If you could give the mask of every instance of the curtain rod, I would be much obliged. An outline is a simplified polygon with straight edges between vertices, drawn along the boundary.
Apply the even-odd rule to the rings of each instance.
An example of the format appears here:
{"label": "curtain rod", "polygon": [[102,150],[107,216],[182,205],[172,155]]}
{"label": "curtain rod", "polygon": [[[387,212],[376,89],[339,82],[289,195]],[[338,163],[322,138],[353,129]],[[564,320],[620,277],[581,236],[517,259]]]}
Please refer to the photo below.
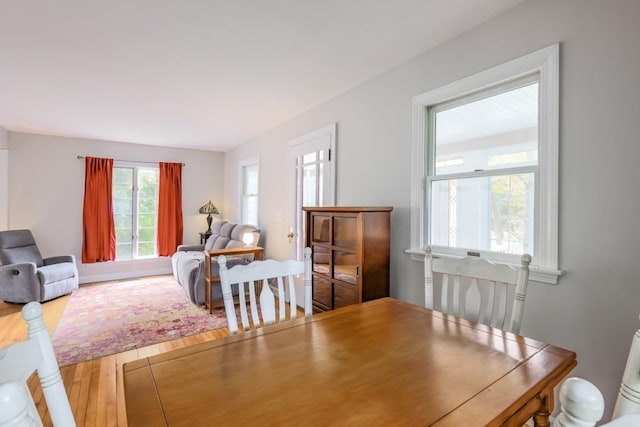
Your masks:
{"label": "curtain rod", "polygon": [[[141,163],[156,164],[161,163],[159,162],[141,161],[123,160],[118,159],[114,159],[114,161],[121,162]],[[85,156],[78,155],[77,158],[78,159],[85,159]],[[181,164],[184,166],[186,166],[185,162]]]}

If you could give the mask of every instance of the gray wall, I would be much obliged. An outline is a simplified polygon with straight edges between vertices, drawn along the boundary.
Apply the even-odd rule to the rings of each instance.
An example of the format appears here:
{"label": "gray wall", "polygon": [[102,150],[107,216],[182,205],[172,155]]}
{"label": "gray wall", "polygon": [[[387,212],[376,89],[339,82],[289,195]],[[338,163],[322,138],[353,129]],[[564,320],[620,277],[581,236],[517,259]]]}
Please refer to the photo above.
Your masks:
{"label": "gray wall", "polygon": [[260,204],[261,227],[268,232],[267,256],[284,258],[293,254],[285,239],[288,222],[285,161],[287,141],[331,123],[338,122],[337,201],[339,205],[394,205],[392,216],[392,296],[419,304],[423,304],[422,265],[403,252],[409,244],[411,133],[411,99],[415,95],[500,64],[557,42],[561,44],[559,264],[566,272],[557,285],[533,283],[529,289],[522,334],[576,351],[579,365],[573,374],[592,380],[605,394],[607,406],[605,418],[610,417],[633,332],[639,327],[640,287],[633,268],[640,246],[637,214],[640,210],[636,168],[640,153],[640,146],[637,114],[640,110],[640,0],[529,0],[471,31],[381,75],[224,155],[226,179],[231,183],[225,188],[224,203],[232,211],[238,200],[238,161],[259,154],[262,186]]}
{"label": "gray wall", "polygon": [[8,149],[8,133],[5,128],[0,127],[0,230],[4,230],[8,228]]}
{"label": "gray wall", "polygon": [[79,264],[81,283],[171,272],[170,259],[166,257],[151,260],[81,264],[83,195],[84,191],[84,160],[78,160],[77,156],[109,157],[120,160],[160,162],[185,162],[182,175],[184,236],[185,243],[199,243],[199,233],[207,228],[205,216],[198,213],[198,208],[211,199],[215,206],[222,201],[222,187],[223,153],[155,147],[133,144],[9,132],[8,137],[9,214],[8,229],[30,228],[44,257],[74,253]]}

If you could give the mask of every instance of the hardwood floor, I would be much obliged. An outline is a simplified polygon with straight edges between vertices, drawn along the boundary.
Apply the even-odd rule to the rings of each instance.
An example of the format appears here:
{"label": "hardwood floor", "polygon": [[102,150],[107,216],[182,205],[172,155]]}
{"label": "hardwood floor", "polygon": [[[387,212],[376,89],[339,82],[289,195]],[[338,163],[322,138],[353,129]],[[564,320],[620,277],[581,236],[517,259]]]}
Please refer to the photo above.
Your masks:
{"label": "hardwood floor", "polygon": [[[196,343],[218,339],[229,335],[228,329],[225,328],[128,351],[73,365],[62,367],[60,370],[75,418],[78,426],[127,426],[125,409],[122,365],[127,362],[148,356],[157,354]],[[0,301],[0,348],[26,338],[27,330],[26,324],[21,316],[22,305],[10,304]],[[42,304],[44,311],[44,320],[52,335],[70,296],[66,296]],[[52,425],[48,415],[38,379],[34,374],[28,382],[45,427]]]}

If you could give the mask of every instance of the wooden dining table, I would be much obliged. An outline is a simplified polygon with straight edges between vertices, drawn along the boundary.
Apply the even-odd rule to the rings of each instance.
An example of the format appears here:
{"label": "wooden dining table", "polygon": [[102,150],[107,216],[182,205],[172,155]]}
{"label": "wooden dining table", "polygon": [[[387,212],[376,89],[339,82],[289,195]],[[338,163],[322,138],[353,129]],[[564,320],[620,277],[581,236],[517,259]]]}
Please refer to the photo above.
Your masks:
{"label": "wooden dining table", "polygon": [[251,426],[255,425],[354,426],[521,426],[533,416],[537,426],[548,426],[554,402],[554,389],[577,364],[574,352],[434,311],[392,298],[382,298],[216,340],[187,347],[127,363],[123,366],[126,409],[129,426]]}

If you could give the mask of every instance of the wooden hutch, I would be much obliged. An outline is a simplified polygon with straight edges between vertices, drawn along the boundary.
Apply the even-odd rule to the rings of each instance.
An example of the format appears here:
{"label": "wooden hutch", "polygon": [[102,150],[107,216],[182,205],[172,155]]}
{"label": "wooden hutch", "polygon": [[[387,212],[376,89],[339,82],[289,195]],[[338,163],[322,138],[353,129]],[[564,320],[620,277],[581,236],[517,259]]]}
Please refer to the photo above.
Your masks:
{"label": "wooden hutch", "polygon": [[389,296],[390,256],[390,214],[393,207],[302,207],[305,214],[305,246],[312,248],[313,280],[313,308],[315,312],[327,311],[344,306]]}

